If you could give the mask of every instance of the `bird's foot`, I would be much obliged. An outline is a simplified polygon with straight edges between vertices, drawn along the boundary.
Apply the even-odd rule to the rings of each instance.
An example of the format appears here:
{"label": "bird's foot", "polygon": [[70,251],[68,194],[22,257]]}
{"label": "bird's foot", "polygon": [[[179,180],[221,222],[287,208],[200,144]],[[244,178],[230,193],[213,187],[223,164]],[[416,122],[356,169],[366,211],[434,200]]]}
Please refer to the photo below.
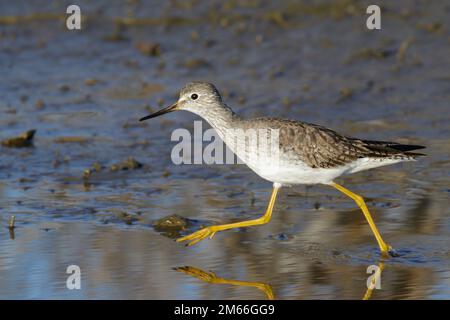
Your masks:
{"label": "bird's foot", "polygon": [[400,255],[392,246],[388,245],[388,255],[391,257],[399,257]]}
{"label": "bird's foot", "polygon": [[179,242],[186,241],[191,241],[186,244],[186,246],[191,246],[203,240],[208,237],[212,239],[217,231],[220,231],[215,227],[217,226],[209,226],[195,232],[186,236],[179,238],[175,241]]}
{"label": "bird's foot", "polygon": [[393,248],[393,247],[387,244],[385,244],[385,247],[381,249],[381,252],[382,256],[386,258],[391,257],[398,257],[399,255]]}

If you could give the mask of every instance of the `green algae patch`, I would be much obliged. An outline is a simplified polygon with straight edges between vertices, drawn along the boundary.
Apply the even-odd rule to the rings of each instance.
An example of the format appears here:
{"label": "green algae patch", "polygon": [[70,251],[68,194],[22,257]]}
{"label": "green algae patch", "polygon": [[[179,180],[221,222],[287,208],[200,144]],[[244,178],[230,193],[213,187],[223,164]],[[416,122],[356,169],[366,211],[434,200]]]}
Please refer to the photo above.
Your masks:
{"label": "green algae patch", "polygon": [[191,224],[189,220],[183,217],[176,214],[166,216],[160,219],[153,222],[153,227],[156,231],[169,238],[175,239],[179,237],[181,232],[187,229]]}

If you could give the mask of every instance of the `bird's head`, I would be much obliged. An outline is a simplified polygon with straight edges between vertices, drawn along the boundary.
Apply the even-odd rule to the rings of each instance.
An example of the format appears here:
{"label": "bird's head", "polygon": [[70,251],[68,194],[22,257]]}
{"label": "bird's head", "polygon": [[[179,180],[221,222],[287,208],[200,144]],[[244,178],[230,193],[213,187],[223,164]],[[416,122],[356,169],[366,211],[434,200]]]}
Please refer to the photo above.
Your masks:
{"label": "bird's head", "polygon": [[188,111],[198,115],[203,116],[214,106],[221,105],[222,103],[222,99],[217,89],[212,84],[205,82],[190,82],[181,89],[178,101],[171,105],[140,119],[142,121],[156,117],[173,111],[182,110]]}

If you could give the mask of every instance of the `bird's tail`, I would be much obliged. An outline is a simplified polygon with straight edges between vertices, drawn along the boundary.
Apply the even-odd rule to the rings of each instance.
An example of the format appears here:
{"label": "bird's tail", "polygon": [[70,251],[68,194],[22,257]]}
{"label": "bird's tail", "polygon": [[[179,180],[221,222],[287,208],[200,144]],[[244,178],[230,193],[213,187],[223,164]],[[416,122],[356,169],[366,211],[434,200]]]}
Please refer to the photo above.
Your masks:
{"label": "bird's tail", "polygon": [[372,152],[371,156],[376,157],[396,157],[414,159],[420,156],[424,156],[427,155],[423,153],[411,152],[412,151],[426,148],[425,146],[419,145],[399,144],[401,143],[382,141],[362,140],[364,146]]}

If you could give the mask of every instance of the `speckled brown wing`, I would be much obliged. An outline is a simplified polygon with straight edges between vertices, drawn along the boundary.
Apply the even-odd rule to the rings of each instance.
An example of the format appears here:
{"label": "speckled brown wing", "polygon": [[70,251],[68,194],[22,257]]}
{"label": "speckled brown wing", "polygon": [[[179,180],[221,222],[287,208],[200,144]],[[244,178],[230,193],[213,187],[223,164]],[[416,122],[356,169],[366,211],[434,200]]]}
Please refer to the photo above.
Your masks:
{"label": "speckled brown wing", "polygon": [[313,168],[330,168],[342,166],[350,163],[360,158],[370,157],[377,158],[400,158],[409,159],[422,154],[407,152],[408,151],[423,148],[423,146],[408,145],[404,145],[393,142],[363,140],[344,136],[332,130],[322,126],[296,121],[272,118],[260,118],[258,122],[280,130],[279,136],[280,150],[283,154],[289,154]]}
{"label": "speckled brown wing", "polygon": [[289,121],[285,125],[280,127],[280,147],[282,152],[286,152],[297,155],[301,161],[313,168],[331,168],[345,165],[365,156],[367,152],[363,145],[356,140],[352,142],[347,138],[327,128],[316,125],[294,121]]}

